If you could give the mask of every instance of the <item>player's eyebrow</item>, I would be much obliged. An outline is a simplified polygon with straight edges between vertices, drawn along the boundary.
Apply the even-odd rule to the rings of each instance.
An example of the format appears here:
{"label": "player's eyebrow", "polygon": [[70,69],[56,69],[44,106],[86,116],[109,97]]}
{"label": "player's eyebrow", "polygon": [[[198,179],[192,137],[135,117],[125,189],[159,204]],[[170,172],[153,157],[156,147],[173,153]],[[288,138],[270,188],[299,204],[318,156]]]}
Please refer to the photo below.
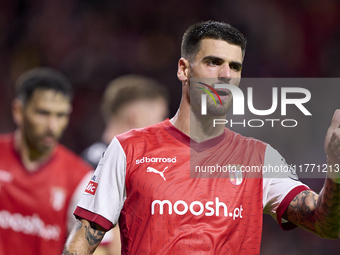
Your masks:
{"label": "player's eyebrow", "polygon": [[225,62],[225,60],[221,58],[216,56],[211,55],[209,56],[205,56],[202,60],[202,62],[210,61],[212,60],[220,62],[223,62],[221,63]]}
{"label": "player's eyebrow", "polygon": [[[225,61],[225,60],[219,57],[212,55],[208,55],[210,56],[205,56],[202,60],[202,62],[212,61],[216,61],[220,63],[224,63]],[[241,62],[236,61],[232,61],[228,64],[231,65],[236,66],[240,69],[242,69],[242,65],[243,66]]]}

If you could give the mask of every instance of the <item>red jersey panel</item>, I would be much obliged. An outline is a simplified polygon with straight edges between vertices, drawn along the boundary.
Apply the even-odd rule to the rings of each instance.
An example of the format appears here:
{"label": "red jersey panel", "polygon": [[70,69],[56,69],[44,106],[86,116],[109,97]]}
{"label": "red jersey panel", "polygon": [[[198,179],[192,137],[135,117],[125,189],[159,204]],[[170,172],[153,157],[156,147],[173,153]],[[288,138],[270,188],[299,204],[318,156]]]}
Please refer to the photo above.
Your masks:
{"label": "red jersey panel", "polygon": [[13,145],[13,135],[0,135],[0,246],[0,254],[12,255],[23,254],[27,255],[48,254],[61,255],[67,235],[67,224],[69,207],[75,191],[81,181],[91,168],[72,152],[61,145],[57,146],[50,160],[43,166],[35,172],[31,173],[25,169]]}
{"label": "red jersey panel", "polygon": [[[281,202],[286,195],[273,195],[276,191],[266,189],[266,194],[263,193],[265,184],[262,174],[249,178],[241,173],[225,178],[205,178],[198,174],[194,179],[192,174],[193,164],[200,166],[218,165],[225,166],[259,166],[265,164],[268,145],[252,138],[246,138],[227,129],[222,135],[199,144],[190,143],[190,138],[178,130],[168,120],[157,125],[138,130],[134,130],[118,136],[111,143],[100,162],[90,183],[96,183],[94,192],[85,191],[75,213],[79,217],[95,222],[109,230],[119,219],[123,254],[259,254],[262,230],[262,218],[264,197],[277,197],[269,203]],[[296,194],[295,188],[308,189],[299,182],[287,182],[285,188],[287,193]],[[266,205],[268,211],[275,212],[279,206]],[[280,207],[284,210],[290,201]]]}

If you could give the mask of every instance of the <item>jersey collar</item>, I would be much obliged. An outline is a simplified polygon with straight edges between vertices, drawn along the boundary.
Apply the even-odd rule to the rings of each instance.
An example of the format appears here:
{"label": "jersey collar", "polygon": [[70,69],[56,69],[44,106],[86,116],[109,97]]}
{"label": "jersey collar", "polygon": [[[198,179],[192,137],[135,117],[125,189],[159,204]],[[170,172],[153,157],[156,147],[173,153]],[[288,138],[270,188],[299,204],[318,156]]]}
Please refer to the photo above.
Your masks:
{"label": "jersey collar", "polygon": [[228,130],[229,129],[225,128],[223,133],[220,135],[216,137],[206,140],[202,142],[197,142],[192,139],[181,131],[172,125],[169,119],[167,119],[161,123],[162,127],[173,137],[180,142],[184,144],[197,152],[200,152],[205,151],[211,148],[215,147],[226,138]]}

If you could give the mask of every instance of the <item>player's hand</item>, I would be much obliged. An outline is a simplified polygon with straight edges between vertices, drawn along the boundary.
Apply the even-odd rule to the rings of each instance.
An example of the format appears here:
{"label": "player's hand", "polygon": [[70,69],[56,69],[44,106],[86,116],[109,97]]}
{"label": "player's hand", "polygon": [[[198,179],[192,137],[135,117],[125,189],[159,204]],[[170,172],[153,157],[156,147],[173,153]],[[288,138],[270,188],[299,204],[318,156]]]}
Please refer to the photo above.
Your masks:
{"label": "player's hand", "polygon": [[327,162],[329,166],[328,171],[328,176],[332,178],[337,182],[340,182],[340,126],[340,109],[336,110],[333,116],[331,124],[328,130],[326,135],[324,147],[327,157]]}

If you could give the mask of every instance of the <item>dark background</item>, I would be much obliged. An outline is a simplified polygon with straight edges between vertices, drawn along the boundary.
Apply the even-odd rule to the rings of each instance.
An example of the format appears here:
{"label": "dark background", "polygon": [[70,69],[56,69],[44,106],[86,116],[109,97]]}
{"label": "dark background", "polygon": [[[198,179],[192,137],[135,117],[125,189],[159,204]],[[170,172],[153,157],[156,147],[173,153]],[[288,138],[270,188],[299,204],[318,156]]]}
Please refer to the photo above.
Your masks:
{"label": "dark background", "polygon": [[[189,25],[199,21],[212,19],[227,22],[238,28],[248,39],[248,46],[244,64],[243,77],[253,78],[268,77],[305,77],[309,78],[332,77],[340,77],[340,3],[336,0],[289,0],[285,1],[273,0],[207,1],[191,0],[187,1],[93,0],[1,0],[0,8],[0,132],[11,132],[15,127],[10,113],[11,101],[14,96],[14,82],[22,72],[36,66],[48,66],[64,72],[71,80],[75,90],[74,109],[69,127],[63,138],[62,143],[79,153],[86,147],[100,138],[104,123],[99,113],[99,107],[103,89],[110,80],[122,74],[135,73],[154,77],[168,86],[172,99],[170,105],[170,117],[175,114],[181,95],[181,85],[176,76],[177,62],[180,56],[180,45],[182,34]],[[340,246],[339,241],[324,240],[300,229],[284,233],[273,220],[265,217],[265,221],[261,254],[335,254]],[[272,143],[286,158],[289,163],[297,162],[300,155],[308,155],[309,151],[298,135],[293,139],[294,143],[284,141],[285,134],[278,130],[276,135],[281,137],[278,141],[274,135],[267,137],[266,141]],[[320,123],[316,121],[307,132],[311,132],[310,139],[324,137],[325,131],[318,127]],[[323,183],[323,179],[305,180],[318,193]],[[340,93],[333,86],[333,96]],[[316,107],[315,111],[323,111],[323,107]],[[328,125],[322,121],[322,127]]]}

